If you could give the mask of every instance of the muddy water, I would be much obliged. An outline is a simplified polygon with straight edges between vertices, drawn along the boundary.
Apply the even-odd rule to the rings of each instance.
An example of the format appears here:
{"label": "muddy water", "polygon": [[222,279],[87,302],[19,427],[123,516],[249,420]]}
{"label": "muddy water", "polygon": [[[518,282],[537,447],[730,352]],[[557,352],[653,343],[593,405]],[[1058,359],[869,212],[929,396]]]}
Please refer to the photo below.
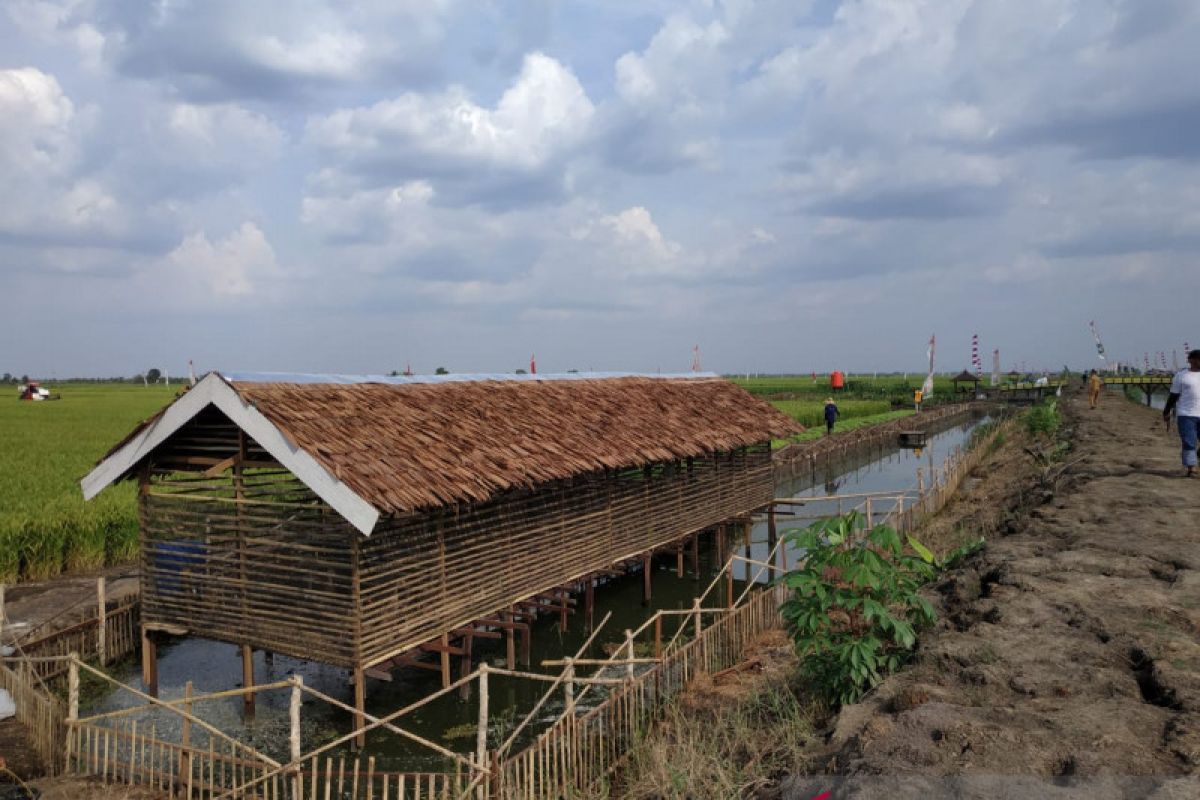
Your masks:
{"label": "muddy water", "polygon": [[[824,474],[803,476],[777,487],[776,497],[823,497],[827,495],[904,490],[917,485],[917,470],[940,464],[955,447],[964,445],[978,420],[953,425],[931,436],[923,451],[885,449],[863,454]],[[642,604],[642,575],[635,573],[611,580],[596,589],[596,621],[612,616],[585,657],[603,658],[624,639],[624,630],[636,628],[658,609],[687,608],[718,571],[711,541],[705,536],[701,543],[699,576],[692,574],[689,557],[684,577],[677,576],[673,555],[655,560],[652,604]],[[164,700],[182,696],[185,682],[191,680],[196,694],[240,687],[241,663],[237,647],[195,638],[177,638],[159,646],[159,694]],[[243,721],[240,698],[229,698],[195,706],[194,713],[222,730],[281,760],[286,760],[289,689],[277,689],[259,696],[254,720]],[[463,698],[456,691],[406,716],[404,727],[460,753],[473,751],[478,708],[475,695]],[[270,683],[298,673],[307,685],[350,704],[353,696],[346,670],[278,655],[254,654],[256,683]],[[493,675],[489,679],[491,727],[490,748],[501,742],[541,696],[549,684]],[[368,679],[367,712],[384,715],[441,688],[438,672],[412,669],[395,670],[391,683]],[[573,654],[587,638],[581,613],[570,616],[567,630],[560,630],[556,613],[543,616],[532,626],[532,670],[557,674],[558,668],[541,668],[541,661]],[[368,737],[367,753],[377,756],[377,768],[401,770],[442,769],[447,766],[441,756],[394,734],[377,730]],[[302,748],[306,752],[349,731],[350,715],[315,699],[305,698],[302,714]],[[81,715],[140,704],[131,694],[120,692],[94,697]],[[754,524],[749,551],[738,541],[738,552],[760,561],[768,555],[766,520]],[[475,640],[474,657],[503,667],[505,647],[502,640]],[[802,516],[838,513],[838,501],[812,501],[795,511]],[[140,728],[156,724],[161,731],[178,725],[174,720],[158,712],[141,716]],[[132,663],[117,669],[117,677],[140,689],[140,669]],[[561,691],[538,712],[548,722],[561,712]],[[780,514],[777,522],[780,532],[809,522]],[[593,690],[581,698],[580,706],[591,706],[603,697],[603,690]],[[740,594],[748,577],[743,566],[737,569],[735,590]],[[206,748],[205,735],[193,729],[192,742]],[[665,639],[675,632],[674,623],[665,624]],[[861,501],[846,499],[843,511]],[[791,552],[787,563],[794,563],[797,553]]]}

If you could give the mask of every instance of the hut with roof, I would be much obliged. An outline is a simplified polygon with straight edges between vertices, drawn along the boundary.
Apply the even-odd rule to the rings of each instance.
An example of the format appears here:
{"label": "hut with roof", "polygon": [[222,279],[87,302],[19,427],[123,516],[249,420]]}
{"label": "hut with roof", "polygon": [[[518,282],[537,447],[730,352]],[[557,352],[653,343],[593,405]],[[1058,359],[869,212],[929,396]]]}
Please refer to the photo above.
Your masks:
{"label": "hut with roof", "polygon": [[955,393],[968,393],[973,396],[977,394],[981,378],[977,375],[965,370],[960,373],[951,379]]}
{"label": "hut with roof", "polygon": [[252,647],[339,666],[353,671],[357,707],[363,708],[363,677],[430,642],[448,649],[447,634],[482,620],[500,620],[519,603],[761,508],[773,499],[770,440],[799,430],[791,419],[716,375],[684,376],[452,376],[441,378],[209,374],[114,447],[81,482],[87,499],[118,479],[138,480],[143,667],[147,684],[154,684],[154,631],[184,633],[240,645],[247,671]]}

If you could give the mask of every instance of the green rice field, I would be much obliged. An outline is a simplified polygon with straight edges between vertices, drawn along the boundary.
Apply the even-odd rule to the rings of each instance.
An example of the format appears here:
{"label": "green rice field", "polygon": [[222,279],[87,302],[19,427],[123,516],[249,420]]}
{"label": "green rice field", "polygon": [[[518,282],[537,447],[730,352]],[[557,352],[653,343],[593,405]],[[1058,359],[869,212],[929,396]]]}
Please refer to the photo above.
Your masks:
{"label": "green rice field", "polygon": [[130,483],[110,487],[90,503],[84,503],[78,482],[103,454],[137,424],[167,403],[181,387],[67,383],[47,385],[51,391],[63,395],[60,401],[18,402],[16,388],[6,386],[0,398],[0,581],[46,578],[67,570],[84,570],[130,560],[138,548],[134,488]]}

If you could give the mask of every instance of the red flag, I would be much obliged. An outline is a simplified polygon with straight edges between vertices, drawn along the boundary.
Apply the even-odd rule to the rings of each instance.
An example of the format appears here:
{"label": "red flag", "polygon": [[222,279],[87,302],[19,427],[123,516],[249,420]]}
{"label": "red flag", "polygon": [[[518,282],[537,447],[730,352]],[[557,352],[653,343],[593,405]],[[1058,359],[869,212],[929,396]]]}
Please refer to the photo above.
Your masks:
{"label": "red flag", "polygon": [[531,354],[530,369],[530,374],[537,374],[535,356]]}

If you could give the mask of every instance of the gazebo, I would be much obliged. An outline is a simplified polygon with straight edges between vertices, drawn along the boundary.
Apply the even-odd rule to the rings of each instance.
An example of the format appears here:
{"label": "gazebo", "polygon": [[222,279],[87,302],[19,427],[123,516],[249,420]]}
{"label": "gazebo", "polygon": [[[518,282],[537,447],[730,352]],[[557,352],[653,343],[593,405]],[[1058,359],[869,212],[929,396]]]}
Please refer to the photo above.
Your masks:
{"label": "gazebo", "polygon": [[955,394],[962,393],[969,393],[973,396],[977,393],[980,382],[980,377],[965,370],[952,379]]}
{"label": "gazebo", "polygon": [[141,618],[145,682],[155,684],[155,631],[192,635],[241,645],[244,671],[255,648],[348,668],[354,677],[356,707],[362,712],[364,675],[397,666],[422,646],[442,655],[444,681],[448,679],[448,636],[488,620],[512,621],[512,608],[558,587],[592,585],[592,576],[758,510],[773,499],[770,440],[801,430],[790,418],[717,375],[566,375],[409,377],[211,373],[116,445],[81,483],[88,500],[114,481],[133,479],[139,484]]}

